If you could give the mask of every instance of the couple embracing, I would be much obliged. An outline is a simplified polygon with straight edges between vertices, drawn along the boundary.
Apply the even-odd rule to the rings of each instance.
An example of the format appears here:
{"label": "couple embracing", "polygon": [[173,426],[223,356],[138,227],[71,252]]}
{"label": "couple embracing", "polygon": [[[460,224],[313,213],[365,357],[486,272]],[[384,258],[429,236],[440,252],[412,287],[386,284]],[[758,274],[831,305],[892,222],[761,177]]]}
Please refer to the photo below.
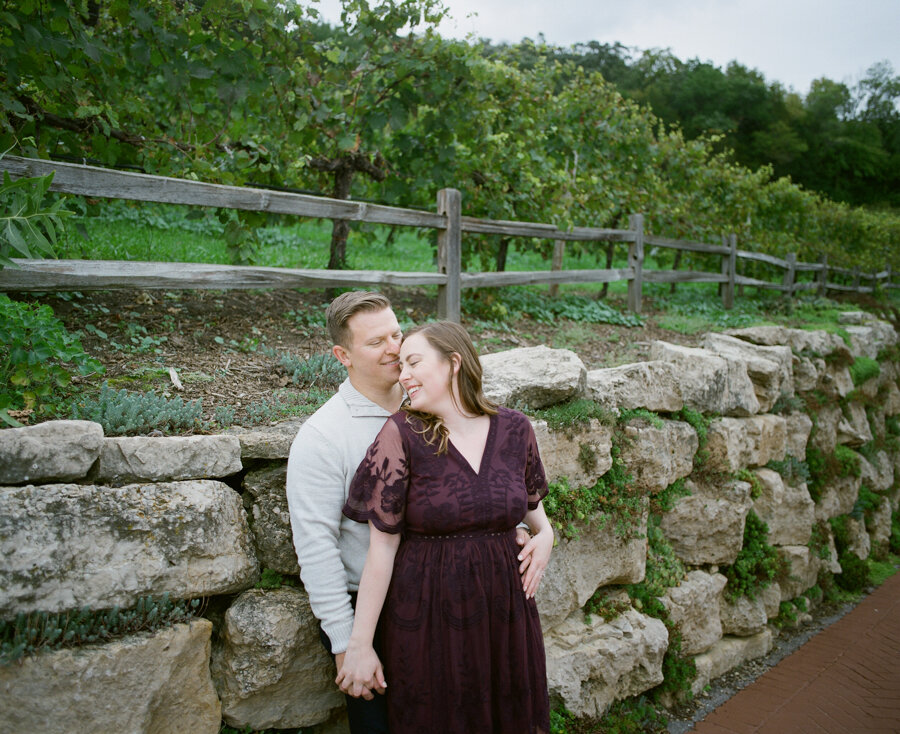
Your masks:
{"label": "couple embracing", "polygon": [[[349,374],[334,396],[303,424],[292,445],[288,466],[287,491],[295,547],[304,583],[326,647],[336,658],[337,683],[346,695],[351,733],[430,734],[549,734],[549,708],[543,642],[534,596],[552,551],[553,532],[541,503],[548,487],[533,430],[524,414],[492,404],[483,396],[479,357],[465,329],[451,322],[426,323],[403,335],[389,301],[381,294],[354,290],[332,301],[325,316],[335,355]],[[532,537],[516,526],[525,523]]]}

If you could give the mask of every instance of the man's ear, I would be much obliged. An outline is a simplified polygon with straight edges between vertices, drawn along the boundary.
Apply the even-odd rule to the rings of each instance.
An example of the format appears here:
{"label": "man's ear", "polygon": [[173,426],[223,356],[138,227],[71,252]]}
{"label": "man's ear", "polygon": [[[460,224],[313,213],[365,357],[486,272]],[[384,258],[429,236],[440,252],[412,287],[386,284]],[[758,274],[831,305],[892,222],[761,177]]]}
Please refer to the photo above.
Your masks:
{"label": "man's ear", "polygon": [[346,367],[349,367],[351,362],[350,357],[347,351],[343,346],[339,345],[334,345],[332,348],[332,352],[335,357],[340,363]]}

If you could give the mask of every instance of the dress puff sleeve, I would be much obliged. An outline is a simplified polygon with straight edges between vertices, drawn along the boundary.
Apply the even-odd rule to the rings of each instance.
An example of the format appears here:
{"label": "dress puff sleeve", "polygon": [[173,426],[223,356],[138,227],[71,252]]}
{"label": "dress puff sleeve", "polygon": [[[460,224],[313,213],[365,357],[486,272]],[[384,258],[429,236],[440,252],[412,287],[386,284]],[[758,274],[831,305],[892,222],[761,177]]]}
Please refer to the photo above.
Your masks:
{"label": "dress puff sleeve", "polygon": [[404,524],[404,514],[408,488],[409,470],[408,454],[400,429],[393,419],[389,419],[376,437],[359,466],[350,484],[348,498],[343,508],[343,514],[356,521],[364,523],[371,521],[378,530],[393,534],[402,532]]}
{"label": "dress puff sleeve", "polygon": [[527,429],[525,455],[526,460],[525,471],[525,485],[527,493],[529,511],[536,509],[540,501],[548,494],[548,485],[543,465],[541,460],[536,437],[529,420],[525,419],[524,423]]}

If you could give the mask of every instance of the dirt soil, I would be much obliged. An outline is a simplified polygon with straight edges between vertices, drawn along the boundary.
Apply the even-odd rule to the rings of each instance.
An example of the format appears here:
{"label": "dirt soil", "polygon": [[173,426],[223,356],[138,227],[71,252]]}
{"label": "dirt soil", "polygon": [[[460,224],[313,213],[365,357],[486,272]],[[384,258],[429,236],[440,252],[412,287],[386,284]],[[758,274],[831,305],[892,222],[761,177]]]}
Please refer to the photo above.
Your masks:
{"label": "dirt soil", "polygon": [[[139,391],[154,390],[169,397],[177,395],[187,400],[202,399],[204,417],[211,420],[217,406],[234,407],[236,423],[248,423],[246,409],[293,387],[290,376],[278,358],[285,353],[300,358],[329,351],[330,345],[322,326],[324,310],[330,299],[324,291],[146,291],[100,291],[77,294],[44,294],[35,299],[48,304],[71,332],[80,331],[83,348],[102,363],[109,386]],[[645,325],[638,327],[578,323],[542,324],[529,319],[513,321],[496,330],[463,318],[482,354],[518,346],[546,345],[573,349],[589,369],[646,360],[651,342],[658,339],[690,345],[697,344],[700,336],[687,336],[656,326],[657,316],[650,302],[645,309]],[[416,323],[436,316],[436,296],[421,289],[386,290],[402,323]],[[624,312],[624,303],[609,301],[610,305]],[[100,378],[88,378],[99,386]],[[28,414],[18,418],[27,422]]]}

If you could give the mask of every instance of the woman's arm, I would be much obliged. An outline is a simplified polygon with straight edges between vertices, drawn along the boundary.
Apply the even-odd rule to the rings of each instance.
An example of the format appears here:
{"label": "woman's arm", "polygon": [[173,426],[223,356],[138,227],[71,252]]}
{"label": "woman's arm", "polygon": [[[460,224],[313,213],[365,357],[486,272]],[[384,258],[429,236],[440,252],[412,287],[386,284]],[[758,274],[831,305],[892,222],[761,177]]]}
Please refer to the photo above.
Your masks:
{"label": "woman's arm", "polygon": [[348,695],[369,699],[373,698],[372,689],[382,694],[387,686],[382,665],[373,647],[374,634],[391,579],[394,560],[400,541],[400,534],[383,533],[370,522],[370,543],[359,587],[353,627],[347,649],[340,664],[335,683]]}
{"label": "woman's arm", "polygon": [[549,561],[554,542],[554,536],[552,526],[540,501],[536,509],[526,512],[524,521],[528,524],[533,534],[517,557],[521,561],[519,569],[523,583],[523,589],[528,599],[534,597]]}

